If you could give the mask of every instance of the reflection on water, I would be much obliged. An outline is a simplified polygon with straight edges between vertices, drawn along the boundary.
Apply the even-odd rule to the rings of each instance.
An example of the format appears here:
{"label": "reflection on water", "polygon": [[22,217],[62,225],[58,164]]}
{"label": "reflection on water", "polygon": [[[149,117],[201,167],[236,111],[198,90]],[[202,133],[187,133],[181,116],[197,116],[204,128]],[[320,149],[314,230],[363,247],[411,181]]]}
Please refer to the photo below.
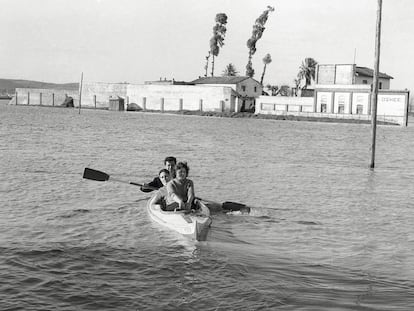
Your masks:
{"label": "reflection on water", "polygon": [[[60,109],[33,107],[0,106],[1,115],[0,134],[2,141],[0,148],[0,193],[3,203],[0,212],[0,298],[5,309],[22,308],[71,310],[75,308],[93,310],[113,308],[118,310],[193,309],[233,310],[282,309],[353,310],[407,310],[414,302],[413,282],[414,200],[413,170],[414,144],[412,127],[378,127],[376,165],[375,171],[369,170],[370,127],[366,125],[313,123],[241,119],[228,119],[142,113],[112,113],[103,111]],[[114,178],[141,183],[152,180],[167,154],[188,161],[198,197],[217,202],[232,201],[246,204],[253,209],[250,215],[214,214],[212,227],[206,242],[192,242],[150,221],[145,208],[149,194],[141,193],[138,187],[114,181],[98,182],[82,179],[83,168],[90,167],[106,172]]]}

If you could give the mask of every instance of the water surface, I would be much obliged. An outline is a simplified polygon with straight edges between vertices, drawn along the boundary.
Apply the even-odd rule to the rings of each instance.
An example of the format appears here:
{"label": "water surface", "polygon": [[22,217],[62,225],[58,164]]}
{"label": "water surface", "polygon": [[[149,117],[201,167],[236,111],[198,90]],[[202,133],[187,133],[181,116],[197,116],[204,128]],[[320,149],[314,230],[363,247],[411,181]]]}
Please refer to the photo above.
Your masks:
{"label": "water surface", "polygon": [[[414,127],[379,126],[377,131],[376,169],[369,170],[371,134],[369,125],[216,118],[143,113],[118,113],[103,111],[63,109],[47,107],[0,106],[0,174],[0,193],[2,205],[0,212],[0,299],[3,310],[331,310],[412,310],[414,303],[414,182]],[[168,154],[188,162],[198,196],[218,202],[229,201],[244,203],[253,208],[250,216],[214,215],[211,231],[206,242],[194,243],[152,223],[144,208],[149,194],[140,192],[137,187],[113,181],[103,183],[82,179],[83,168],[89,167],[104,171],[114,178],[141,183],[151,180]]]}

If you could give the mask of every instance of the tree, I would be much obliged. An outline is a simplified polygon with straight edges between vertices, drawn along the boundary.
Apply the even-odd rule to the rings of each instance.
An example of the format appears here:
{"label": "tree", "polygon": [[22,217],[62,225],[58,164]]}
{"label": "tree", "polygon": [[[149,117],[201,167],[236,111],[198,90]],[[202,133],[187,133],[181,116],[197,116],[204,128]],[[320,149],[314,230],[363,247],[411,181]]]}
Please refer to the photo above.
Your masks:
{"label": "tree", "polygon": [[276,96],[278,93],[279,87],[277,85],[273,85],[268,84],[266,85],[266,89],[267,89],[271,92],[271,96]]}
{"label": "tree", "polygon": [[279,89],[279,94],[282,96],[290,96],[291,93],[290,88],[288,85],[281,85]]}
{"label": "tree", "polygon": [[304,60],[299,68],[298,78],[301,80],[305,79],[305,84],[304,88],[306,89],[308,85],[310,85],[312,80],[315,80],[316,67],[318,63],[312,58],[305,58],[305,60]]}
{"label": "tree", "polygon": [[224,44],[224,40],[226,32],[227,16],[225,13],[218,13],[215,18],[215,22],[216,22],[215,26],[213,28],[213,35],[211,39],[210,40],[210,49],[208,57],[206,57],[207,61],[207,66],[206,64],[205,68],[208,68],[208,62],[211,54],[212,58],[212,65],[211,76],[214,76],[214,67],[215,57],[217,57],[219,53],[220,49]]}
{"label": "tree", "polygon": [[209,59],[211,55],[211,51],[208,51],[208,55],[204,58],[206,58],[206,63],[204,67],[205,71],[205,77],[207,77],[208,73],[208,71]]}
{"label": "tree", "polygon": [[290,96],[291,92],[290,87],[287,85],[282,85],[280,86],[267,84],[266,87],[271,93],[271,96],[275,96],[279,95],[284,96]]}
{"label": "tree", "polygon": [[247,46],[249,50],[248,58],[248,62],[246,66],[246,75],[250,77],[254,77],[254,70],[252,66],[252,58],[256,51],[256,45],[257,41],[261,38],[265,29],[264,25],[266,24],[268,17],[270,12],[274,11],[274,8],[270,6],[267,6],[267,8],[256,20],[254,25],[253,26],[252,35],[247,41]]}
{"label": "tree", "polygon": [[264,66],[260,82],[263,86],[263,81],[267,65],[271,63],[272,61],[271,55],[270,54],[266,54],[264,58],[262,60],[264,64]]}
{"label": "tree", "polygon": [[301,83],[301,79],[300,78],[298,74],[298,77],[295,79],[294,80],[295,88],[294,92],[294,96],[297,96],[299,88]]}
{"label": "tree", "polygon": [[235,66],[231,63],[229,63],[226,67],[224,71],[223,72],[223,76],[236,76],[238,75],[238,71],[237,71]]}

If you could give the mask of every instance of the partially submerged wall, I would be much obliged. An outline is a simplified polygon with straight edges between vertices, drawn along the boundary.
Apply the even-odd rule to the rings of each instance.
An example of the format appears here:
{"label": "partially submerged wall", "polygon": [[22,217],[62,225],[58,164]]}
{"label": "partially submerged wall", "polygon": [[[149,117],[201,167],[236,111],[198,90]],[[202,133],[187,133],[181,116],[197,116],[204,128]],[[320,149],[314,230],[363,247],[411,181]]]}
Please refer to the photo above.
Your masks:
{"label": "partially submerged wall", "polygon": [[78,96],[78,92],[73,90],[43,89],[21,88],[16,88],[16,92],[10,104],[25,105],[37,105],[54,106],[58,106],[62,105],[65,100],[67,96],[73,97],[75,106],[79,106]]}
{"label": "partially submerged wall", "polygon": [[[141,85],[121,83],[84,83],[82,88],[81,107],[100,108],[108,108],[110,99],[119,97],[123,99],[126,104],[134,103],[144,110],[159,110],[168,111],[191,110],[216,111],[229,111],[233,112],[237,109],[236,104],[236,94],[230,87],[214,86],[174,85]],[[16,90],[15,101],[11,104],[26,105],[41,105],[58,106],[62,104],[66,96],[70,96],[74,98],[74,103],[75,107],[79,107],[79,95],[78,91],[71,91],[48,89],[30,89],[22,88]]]}
{"label": "partially submerged wall", "polygon": [[128,99],[129,103],[136,103],[141,109],[156,110],[166,110],[174,111],[183,110],[224,111],[234,111],[234,100],[232,100],[233,90],[229,87],[213,87],[186,85],[129,85],[128,90]]}
{"label": "partially submerged wall", "polygon": [[276,96],[260,96],[256,101],[255,114],[284,114],[287,112],[313,112],[314,102],[314,97],[298,97]]}
{"label": "partially submerged wall", "polygon": [[122,97],[127,103],[127,88],[129,84],[125,83],[110,83],[97,82],[93,83],[83,83],[82,88],[82,107],[109,108],[109,99],[111,98]]}

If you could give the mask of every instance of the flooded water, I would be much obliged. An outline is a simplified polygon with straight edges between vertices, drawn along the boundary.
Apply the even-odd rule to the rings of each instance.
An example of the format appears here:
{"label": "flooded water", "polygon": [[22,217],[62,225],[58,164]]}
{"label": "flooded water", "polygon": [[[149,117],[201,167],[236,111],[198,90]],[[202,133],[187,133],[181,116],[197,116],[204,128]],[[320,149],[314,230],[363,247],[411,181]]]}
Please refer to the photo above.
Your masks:
{"label": "flooded water", "polygon": [[[369,170],[371,133],[369,125],[216,118],[143,113],[119,113],[104,111],[66,109],[0,105],[0,197],[0,298],[2,310],[379,310],[413,310],[414,303],[414,127],[379,126],[377,130],[376,169]],[[213,215],[213,223],[206,242],[192,242],[152,222],[144,209],[150,194],[141,192],[138,187],[115,181],[99,182],[81,179],[85,166],[101,170],[120,180],[142,183],[150,181],[162,166],[164,157],[169,155],[188,161],[197,196],[218,202],[233,201],[249,205],[253,212],[247,216]]]}

